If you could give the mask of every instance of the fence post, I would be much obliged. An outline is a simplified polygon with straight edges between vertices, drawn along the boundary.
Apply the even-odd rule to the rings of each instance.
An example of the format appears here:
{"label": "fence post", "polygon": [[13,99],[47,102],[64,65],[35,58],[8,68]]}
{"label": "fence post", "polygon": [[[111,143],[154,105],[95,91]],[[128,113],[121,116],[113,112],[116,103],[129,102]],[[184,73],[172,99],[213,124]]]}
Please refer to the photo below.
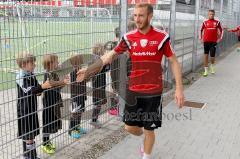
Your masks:
{"label": "fence post", "polygon": [[232,15],[232,0],[228,0],[228,11],[229,15]]}
{"label": "fence post", "polygon": [[[125,105],[125,101],[121,99],[125,99],[126,93],[126,88],[127,74],[126,57],[123,53],[119,58],[120,58],[120,67],[119,65],[120,73],[119,88],[120,102],[119,109],[119,113],[120,117],[123,117],[123,112]],[[120,26],[121,38],[125,32],[126,34],[127,28],[127,23],[128,5],[127,0],[121,0],[120,3],[120,9],[121,7],[120,14]]]}
{"label": "fence post", "polygon": [[175,41],[175,30],[176,14],[176,0],[172,0],[171,3],[170,18],[169,29],[169,33],[171,41],[172,46],[174,49]]}
{"label": "fence post", "polygon": [[[27,40],[29,40],[25,37],[27,36],[26,31],[27,31],[25,23],[23,18],[24,18],[25,15],[24,6],[20,5],[21,6],[17,6],[16,10],[17,8],[18,19],[20,24],[22,35],[24,36],[23,40],[25,43],[26,50],[25,48],[25,50],[29,51],[29,46]],[[19,8],[20,7],[22,8]]]}
{"label": "fence post", "polygon": [[214,9],[214,0],[211,0],[211,9]]}
{"label": "fence post", "polygon": [[192,60],[192,71],[195,71],[197,66],[197,59],[198,43],[198,31],[199,27],[198,29],[199,23],[199,12],[200,4],[200,0],[196,0],[195,9],[195,16],[194,35],[193,49]]}
{"label": "fence post", "polygon": [[220,17],[221,21],[223,19],[222,15],[223,17],[223,0],[221,0],[220,3]]}
{"label": "fence post", "polygon": [[[223,15],[223,0],[220,0],[220,8],[219,19],[223,27],[223,18],[224,20]],[[223,42],[224,39],[222,39],[222,40],[218,45],[219,51],[222,52],[223,50],[223,44],[222,46]],[[226,36],[225,34],[224,36]]]}
{"label": "fence post", "polygon": [[[175,45],[175,30],[176,14],[176,0],[172,0],[171,2],[170,15],[169,31],[170,38],[171,40],[171,44],[174,49]],[[172,82],[172,78],[173,80],[171,72],[171,67],[169,63],[169,61],[165,60],[164,64],[167,68],[166,77],[166,82],[168,82],[163,85],[167,86],[165,85],[169,83],[171,84]],[[172,85],[171,86],[172,88]]]}

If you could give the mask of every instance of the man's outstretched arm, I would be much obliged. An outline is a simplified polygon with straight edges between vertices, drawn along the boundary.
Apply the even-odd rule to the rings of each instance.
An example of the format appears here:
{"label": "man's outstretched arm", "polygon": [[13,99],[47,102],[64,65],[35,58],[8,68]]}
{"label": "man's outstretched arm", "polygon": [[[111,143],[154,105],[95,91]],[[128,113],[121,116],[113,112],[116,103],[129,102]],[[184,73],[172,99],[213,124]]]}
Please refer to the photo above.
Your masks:
{"label": "man's outstretched arm", "polygon": [[229,32],[235,32],[240,31],[240,25],[239,27],[232,29],[228,29]]}
{"label": "man's outstretched arm", "polygon": [[128,43],[126,39],[123,37],[118,44],[114,49],[108,52],[102,56],[91,65],[86,68],[80,69],[77,73],[77,81],[80,82],[87,78],[88,78],[93,75],[102,70],[103,66],[107,65],[105,64],[110,64],[116,57],[117,59],[117,55],[122,53],[126,51],[130,48]]}
{"label": "man's outstretched arm", "polygon": [[77,73],[77,81],[80,82],[90,77],[98,72],[100,72],[102,69],[106,64],[110,64],[117,56],[117,53],[113,50],[111,51],[110,51],[102,56],[98,59],[92,64],[86,68],[84,68],[80,69]]}

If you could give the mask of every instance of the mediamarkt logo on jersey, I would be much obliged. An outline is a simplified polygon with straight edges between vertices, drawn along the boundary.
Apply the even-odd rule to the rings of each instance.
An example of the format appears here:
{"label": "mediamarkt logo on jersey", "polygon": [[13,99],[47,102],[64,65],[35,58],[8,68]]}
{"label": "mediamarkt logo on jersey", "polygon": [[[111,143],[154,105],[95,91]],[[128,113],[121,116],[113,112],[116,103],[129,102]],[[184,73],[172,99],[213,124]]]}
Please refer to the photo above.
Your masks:
{"label": "mediamarkt logo on jersey", "polygon": [[156,52],[133,52],[133,55],[136,56],[155,56],[156,54]]}

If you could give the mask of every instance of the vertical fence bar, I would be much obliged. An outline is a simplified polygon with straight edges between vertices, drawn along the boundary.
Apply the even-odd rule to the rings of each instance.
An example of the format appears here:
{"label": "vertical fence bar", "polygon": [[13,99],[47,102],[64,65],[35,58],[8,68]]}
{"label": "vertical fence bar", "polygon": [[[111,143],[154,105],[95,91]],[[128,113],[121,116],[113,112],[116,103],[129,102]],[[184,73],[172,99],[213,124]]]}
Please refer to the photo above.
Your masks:
{"label": "vertical fence bar", "polygon": [[[175,43],[175,30],[176,14],[176,0],[172,0],[171,2],[170,15],[169,31],[170,38],[171,40],[171,44],[174,49]],[[167,70],[166,74],[167,72],[166,78],[167,78],[166,80],[168,84],[168,82],[172,83],[172,79],[171,68],[169,63],[166,59],[165,61],[165,66],[167,66]]]}
{"label": "vertical fence bar", "polygon": [[198,36],[199,20],[199,12],[200,4],[200,0],[196,0],[195,9],[195,16],[194,35],[193,47],[192,62],[192,71],[195,71],[197,66],[197,58],[198,42]]}
{"label": "vertical fence bar", "polygon": [[176,0],[172,0],[171,3],[170,17],[169,30],[170,28],[169,32],[172,46],[174,49],[175,41],[175,30],[176,14]]}
{"label": "vertical fence bar", "polygon": [[[119,91],[120,97],[123,99],[125,99],[126,93],[126,84],[127,78],[126,78],[127,73],[126,58],[124,55],[120,55],[120,72]],[[120,3],[120,9],[121,7],[120,14],[120,31],[122,37],[125,32],[126,34],[127,29],[127,23],[128,5],[127,0],[121,0]],[[125,101],[124,100],[120,100],[119,113],[120,117],[124,116],[123,115],[123,110],[125,105]]]}
{"label": "vertical fence bar", "polygon": [[[2,10],[3,14],[0,18],[0,81],[0,93],[1,97],[0,108],[1,112],[0,125],[0,131],[1,135],[0,140],[0,158],[18,158],[22,156],[22,141],[17,138],[17,122],[16,101],[19,99],[16,96],[16,80],[15,73],[19,71],[16,62],[16,55],[25,50],[28,50],[35,55],[37,60],[36,75],[40,83],[43,79],[43,68],[42,64],[43,56],[49,53],[59,56],[59,62],[61,63],[68,59],[73,54],[87,55],[83,65],[87,66],[89,61],[92,60],[92,45],[101,42],[106,42],[113,39],[113,28],[119,25],[122,36],[127,30],[128,8],[127,0],[121,0],[120,3],[121,10],[120,14],[115,15],[115,4],[111,6],[104,4],[106,1],[96,5],[98,9],[96,11],[95,6],[90,6],[84,2],[78,7],[67,7],[57,6],[57,1],[54,5],[43,5],[42,0],[39,5],[34,4],[17,3],[12,10],[12,14],[8,15],[11,10],[6,8]],[[183,50],[176,53],[192,55],[193,64],[188,64],[188,56],[182,55],[179,59],[183,67],[183,73],[189,69],[195,70],[197,66],[197,52],[199,48],[198,34],[200,15],[200,11],[202,11],[201,15],[205,15],[210,5],[211,0],[207,0],[208,5],[204,7],[200,7],[200,0],[196,0],[195,19],[181,20],[176,18],[176,10],[178,10],[176,0],[172,0],[171,6],[170,25],[169,22],[169,12],[160,19],[165,28],[166,24],[169,28],[169,32],[172,42],[172,46],[177,50],[181,44]],[[63,122],[61,131],[60,129],[57,134],[51,134],[50,139],[57,147],[57,157],[63,153],[59,152],[66,147],[71,148],[69,145],[76,141],[69,136],[68,131],[72,128],[69,128],[69,123],[72,112],[70,100],[76,97],[70,97],[71,92],[67,86],[66,90],[62,90],[62,97],[65,103],[64,111],[60,120]],[[218,10],[220,5],[220,17],[224,17],[224,21],[229,27],[234,28],[239,17],[233,9],[236,4],[233,0],[226,1],[221,0],[221,5],[215,1],[215,9]],[[89,124],[92,118],[92,107],[94,103],[91,95],[88,95],[85,105],[86,111],[83,116],[80,126],[91,132],[95,128]],[[125,99],[126,94],[127,68],[125,55],[120,55],[120,66],[116,69],[120,69],[120,98]],[[222,44],[224,50],[226,50],[235,44],[237,36],[233,33],[226,32]],[[36,137],[36,144],[39,157],[44,158],[50,158],[47,154],[41,152],[40,147],[43,143],[42,138],[44,133],[40,132],[40,135]],[[37,114],[38,112],[41,129],[44,127],[42,123],[43,121],[42,113],[45,108],[42,103],[42,97],[39,97]],[[106,124],[110,119],[114,119],[105,111],[110,107],[103,107],[99,120]],[[123,116],[123,109],[125,104],[124,100],[120,100],[120,116]],[[190,38],[194,39],[193,44],[188,41],[189,37],[185,29],[191,28]],[[92,92],[92,80],[87,82],[88,92]],[[166,76],[168,83],[172,80],[170,72],[170,67],[168,67],[168,76]],[[106,9],[110,13],[107,8],[111,8],[113,15],[105,13]],[[195,23],[193,32],[193,24],[187,25],[190,20]],[[178,34],[183,33],[182,40],[179,40]],[[164,11],[169,11],[169,8],[163,5]],[[109,135],[104,131],[101,136]],[[108,81],[110,81],[110,76],[106,74]],[[74,152],[65,150],[66,154]],[[193,52],[189,51],[189,47],[193,48]],[[180,45],[176,40],[181,41]],[[79,151],[84,150],[79,147]],[[68,13],[72,8],[72,12]],[[108,82],[106,85],[112,84]],[[89,134],[94,136],[94,133]],[[83,142],[78,144],[84,144]]]}
{"label": "vertical fence bar", "polygon": [[232,0],[228,0],[228,14],[231,15],[232,15]]}
{"label": "vertical fence bar", "polygon": [[224,19],[223,18],[222,15],[223,17],[223,0],[221,0],[220,3],[220,20]]}
{"label": "vertical fence bar", "polygon": [[214,9],[214,0],[211,0],[211,9]]}

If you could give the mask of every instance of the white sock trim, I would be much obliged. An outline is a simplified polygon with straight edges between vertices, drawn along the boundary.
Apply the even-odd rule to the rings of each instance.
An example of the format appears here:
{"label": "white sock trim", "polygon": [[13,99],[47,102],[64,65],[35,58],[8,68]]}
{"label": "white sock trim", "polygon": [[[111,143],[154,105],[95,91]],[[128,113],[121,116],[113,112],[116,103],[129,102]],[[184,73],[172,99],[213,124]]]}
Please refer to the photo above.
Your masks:
{"label": "white sock trim", "polygon": [[143,156],[143,158],[141,159],[150,159],[151,157],[151,155],[149,154],[144,153]]}
{"label": "white sock trim", "polygon": [[207,71],[208,73],[208,67],[204,67],[206,73]]}

